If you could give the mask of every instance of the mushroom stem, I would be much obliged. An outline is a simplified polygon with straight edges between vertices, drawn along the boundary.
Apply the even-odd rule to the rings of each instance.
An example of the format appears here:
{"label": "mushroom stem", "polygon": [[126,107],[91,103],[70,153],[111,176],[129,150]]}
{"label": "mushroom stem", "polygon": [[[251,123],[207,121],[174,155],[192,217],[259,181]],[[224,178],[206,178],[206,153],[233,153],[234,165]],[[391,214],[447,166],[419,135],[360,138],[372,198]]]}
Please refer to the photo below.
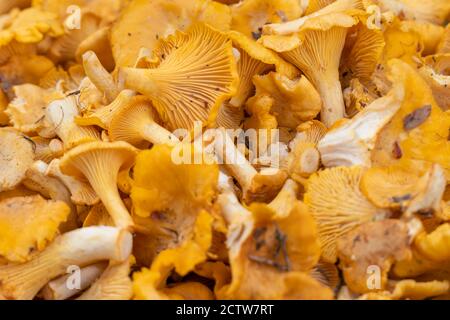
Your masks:
{"label": "mushroom stem", "polygon": [[120,93],[119,89],[114,80],[111,74],[105,69],[96,55],[92,50],[87,52],[82,55],[83,60],[83,64],[85,72],[88,77],[97,88],[104,94],[108,101],[108,102],[112,102]]}
{"label": "mushroom stem", "polygon": [[243,189],[246,189],[250,186],[253,179],[258,173],[256,169],[252,166],[239,149],[235,146],[233,141],[225,130],[216,130],[215,150],[217,155],[222,162],[232,175],[238,182]]}
{"label": "mushroom stem", "polygon": [[22,264],[11,264],[0,267],[0,294],[9,299],[27,300],[33,299],[40,289],[51,280],[67,272],[69,267],[73,266],[82,267],[99,261],[106,260],[123,261],[129,257],[132,247],[132,235],[125,230],[111,227],[89,227],[72,231],[64,234],[59,237],[42,252],[37,255],[33,260]]}
{"label": "mushroom stem", "polygon": [[112,162],[108,164],[112,166],[111,169],[94,172],[86,172],[86,177],[89,181],[93,189],[94,189],[112,218],[116,226],[126,229],[133,227],[134,223],[120,196],[117,186],[118,173],[120,168],[118,167],[114,168],[114,164]]}
{"label": "mushroom stem", "polygon": [[339,80],[339,76],[336,69],[336,72],[332,72],[332,75],[328,74],[327,76],[321,77],[319,73],[314,76],[314,82],[321,96],[323,102],[321,116],[321,120],[327,127],[331,127],[335,122],[345,117],[345,108],[341,84]]}
{"label": "mushroom stem", "polygon": [[40,295],[46,300],[65,300],[81,292],[86,289],[94,283],[101,275],[107,266],[107,262],[101,262],[82,268],[80,271],[80,286],[75,288],[70,288],[67,284],[70,280],[71,274],[67,274],[49,282],[42,290]]}
{"label": "mushroom stem", "polygon": [[154,144],[163,144],[174,145],[180,142],[179,139],[168,130],[163,127],[155,122],[147,123],[143,128],[141,133],[143,138],[148,141]]}
{"label": "mushroom stem", "polygon": [[152,76],[155,72],[150,69],[122,68],[121,73],[124,78],[124,86],[147,96],[151,98],[158,92],[158,86]]}

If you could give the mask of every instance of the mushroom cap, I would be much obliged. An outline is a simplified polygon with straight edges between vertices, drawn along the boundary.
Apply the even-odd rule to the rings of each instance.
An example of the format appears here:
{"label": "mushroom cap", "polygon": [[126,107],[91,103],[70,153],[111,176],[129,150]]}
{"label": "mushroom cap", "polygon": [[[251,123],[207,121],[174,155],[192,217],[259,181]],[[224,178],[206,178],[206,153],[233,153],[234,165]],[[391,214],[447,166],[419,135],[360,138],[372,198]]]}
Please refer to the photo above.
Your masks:
{"label": "mushroom cap", "polygon": [[295,80],[291,80],[281,74],[272,72],[266,75],[253,77],[253,81],[256,87],[256,95],[267,95],[273,98],[274,102],[270,111],[277,116],[278,124],[284,127],[295,128],[303,122],[314,119],[320,112],[322,104],[320,96],[312,84],[303,76]]}
{"label": "mushroom cap", "polygon": [[111,37],[112,48],[115,62],[120,67],[133,67],[139,55],[141,48],[146,47],[151,53],[157,46],[158,40],[173,34],[175,30],[185,30],[191,26],[194,22],[204,22],[216,28],[224,31],[229,29],[231,19],[230,10],[227,6],[210,0],[176,0],[169,3],[164,0],[149,1],[147,0],[139,0],[131,2],[122,12],[120,17],[112,28]]}
{"label": "mushroom cap", "polygon": [[178,128],[191,129],[195,121],[201,121],[206,124],[214,122],[220,105],[234,94],[237,84],[237,72],[232,51],[232,44],[226,35],[203,24],[195,24],[185,33],[180,31],[160,42],[154,52],[158,62],[150,69],[124,68],[120,70],[125,80],[125,86],[142,93],[152,99],[153,104],[164,122],[171,131]]}
{"label": "mushroom cap", "polygon": [[380,167],[373,167],[367,170],[364,174],[361,181],[361,189],[370,201],[380,208],[401,208],[406,206],[416,195],[422,191],[418,189],[420,178],[428,171],[428,166],[418,162],[411,162],[403,161],[402,164],[382,168]]}
{"label": "mushroom cap", "polygon": [[321,154],[323,164],[327,167],[360,165],[370,167],[371,163],[371,152],[375,147],[376,142],[378,135],[396,114],[400,108],[402,103],[403,93],[395,88],[389,94],[376,100],[351,119],[335,125],[321,140],[318,144],[318,148]]}
{"label": "mushroom cap", "polygon": [[[101,162],[104,156],[107,160],[110,155],[115,159],[120,159],[122,169],[133,166],[137,152],[136,148],[125,142],[103,142],[97,141],[95,142],[88,142],[77,146],[64,154],[60,164],[61,171],[65,174],[73,176],[80,179],[85,179],[84,175],[78,167],[78,162],[83,162],[87,160],[96,159],[96,161]],[[108,167],[108,163],[101,164],[106,168]]]}
{"label": "mushroom cap", "polygon": [[355,28],[355,34],[351,34],[351,45],[347,44],[344,49],[343,56],[340,67],[341,78],[343,81],[343,87],[347,87],[351,79],[357,78],[361,83],[366,84],[370,83],[371,77],[382,57],[385,44],[383,33],[381,30],[367,28],[361,21]]}
{"label": "mushroom cap", "polygon": [[86,112],[83,117],[76,118],[75,122],[79,125],[84,126],[95,125],[100,127],[104,129],[108,129],[112,119],[116,111],[129,104],[132,99],[136,94],[134,91],[125,89],[121,91],[118,95],[114,101],[109,104]]}
{"label": "mushroom cap", "polygon": [[51,89],[45,90],[37,86],[30,84],[26,84],[13,87],[13,90],[15,94],[15,99],[11,101],[6,110],[6,114],[9,115],[11,123],[13,124],[14,128],[23,132],[34,132],[44,128],[48,125],[44,121],[46,105],[52,101],[63,97],[62,93]]}
{"label": "mushroom cap", "polygon": [[[327,299],[331,297],[331,291],[301,271],[308,271],[317,263],[320,253],[313,219],[304,205],[297,201],[287,215],[279,216],[265,204],[257,203],[252,204],[249,208],[253,217],[253,224],[248,232],[241,231],[243,239],[239,241],[238,248],[234,248],[236,254],[230,255],[230,262],[232,274],[232,282],[220,289],[217,294],[219,299],[285,299],[290,298],[297,299],[307,298],[303,289],[308,290],[310,294],[309,297]],[[266,279],[272,285],[268,287],[261,284],[260,278]],[[303,231],[298,231],[300,224]]]}
{"label": "mushroom cap", "polygon": [[197,265],[207,260],[207,252],[211,245],[212,241],[212,229],[213,217],[203,209],[196,218],[193,230],[184,243],[177,247],[165,250],[158,254],[152,264],[150,269],[143,268],[142,270],[133,274],[133,290],[135,298],[141,300],[149,300],[168,298],[163,289],[167,286],[166,281],[172,271],[175,271],[178,275],[184,276],[195,269]]}
{"label": "mushroom cap", "polygon": [[243,198],[244,202],[248,204],[252,202],[266,202],[270,201],[275,198],[275,197],[283,186],[288,177],[287,173],[282,170],[277,170],[275,171],[270,169],[265,172],[263,171],[256,174],[253,178],[248,186],[243,186]]}
{"label": "mushroom cap", "polygon": [[440,164],[446,172],[447,178],[449,177],[450,141],[448,141],[448,134],[450,127],[450,114],[443,112],[435,101],[431,89],[415,70],[405,63],[399,60],[391,60],[390,65],[390,79],[402,88],[405,97],[398,112],[379,134],[372,156],[373,165],[388,166],[397,162],[401,159],[422,160]]}
{"label": "mushroom cap", "polygon": [[260,62],[270,66],[274,66],[276,71],[281,74],[291,79],[299,75],[299,70],[295,67],[281,58],[280,56],[271,50],[266,48],[261,44],[257,42],[253,41],[241,33],[236,31],[231,30],[227,34],[232,40],[234,45],[239,48],[248,55],[251,59],[256,60]]}
{"label": "mushroom cap", "polygon": [[376,289],[385,289],[387,285],[388,273],[393,263],[400,260],[406,259],[411,256],[410,245],[410,237],[407,224],[399,220],[387,220],[366,223],[349,232],[338,240],[338,248],[340,263],[343,270],[346,283],[351,290],[358,293],[365,293],[371,290],[367,283],[368,268],[371,266],[379,266],[381,275],[380,283],[381,287]]}
{"label": "mushroom cap", "polygon": [[65,222],[69,215],[70,209],[64,202],[60,201],[46,200],[38,195],[33,196],[17,197],[7,199],[0,202],[0,228],[2,235],[0,242],[0,255],[12,262],[24,262],[30,259],[35,251],[42,251],[59,233],[59,227],[61,223]]}
{"label": "mushroom cap", "polygon": [[136,96],[130,100],[127,104],[122,106],[114,112],[109,128],[109,135],[112,141],[125,141],[133,145],[138,145],[145,140],[141,132],[144,128],[145,125],[155,122],[160,122],[159,115],[153,107],[150,99],[144,96]]}
{"label": "mushroom cap", "polygon": [[293,0],[246,0],[231,6],[232,20],[231,29],[239,32],[251,39],[256,40],[260,37],[263,26],[268,23],[283,22],[301,17],[302,9],[299,1]]}
{"label": "mushroom cap", "polygon": [[334,263],[337,258],[336,245],[339,238],[358,226],[375,218],[383,217],[387,212],[374,206],[363,194],[360,189],[360,182],[365,170],[362,167],[355,166],[351,167],[337,167],[318,172],[310,177],[306,184],[306,192],[304,196],[304,200],[317,222],[322,250],[322,259],[326,262]]}
{"label": "mushroom cap", "polygon": [[33,143],[20,133],[12,129],[6,128],[2,128],[0,131],[0,148],[1,152],[0,163],[0,191],[11,190],[21,183],[25,176],[27,170],[34,163],[34,156]]}

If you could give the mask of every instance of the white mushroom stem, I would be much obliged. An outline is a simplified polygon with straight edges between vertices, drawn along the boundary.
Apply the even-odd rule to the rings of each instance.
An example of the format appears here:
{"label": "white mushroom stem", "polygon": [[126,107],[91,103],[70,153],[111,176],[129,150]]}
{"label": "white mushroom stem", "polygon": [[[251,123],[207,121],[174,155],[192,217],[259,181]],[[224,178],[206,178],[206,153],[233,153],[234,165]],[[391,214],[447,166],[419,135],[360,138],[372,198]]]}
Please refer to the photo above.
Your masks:
{"label": "white mushroom stem", "polygon": [[111,102],[119,95],[120,91],[111,74],[105,69],[96,55],[93,51],[88,51],[82,55],[84,69],[88,77],[97,88],[99,90],[103,93],[109,102]]}
{"label": "white mushroom stem", "polygon": [[230,250],[230,256],[234,257],[238,254],[243,243],[250,235],[253,229],[253,218],[252,213],[241,204],[233,191],[231,179],[220,171],[219,178],[219,188],[222,192],[218,197],[217,202],[228,225],[227,246]]}
{"label": "white mushroom stem", "polygon": [[329,72],[330,74],[322,76],[319,74],[315,74],[313,81],[316,86],[322,98],[323,104],[321,115],[321,120],[327,127],[331,127],[337,121],[343,119],[345,116],[345,107],[342,90],[341,84],[339,80],[339,76],[336,68],[336,72]]}
{"label": "white mushroom stem", "polygon": [[81,296],[76,299],[78,300],[129,300],[132,296],[132,282],[129,276],[130,272],[130,261],[125,261],[121,263],[111,263],[98,280],[85,292]]}
{"label": "white mushroom stem", "polygon": [[243,189],[248,189],[251,184],[254,177],[258,174],[257,170],[253,167],[245,157],[241,151],[237,148],[232,140],[226,131],[227,130],[216,130],[215,149],[216,154],[219,159],[225,166],[229,170],[232,175],[238,182]]}
{"label": "white mushroom stem", "polygon": [[83,267],[104,260],[123,261],[128,258],[131,253],[132,247],[132,235],[125,230],[111,227],[89,227],[75,230],[64,234],[60,236],[42,252],[35,256],[33,260],[22,264],[12,264],[4,266],[0,266],[0,294],[9,299],[27,300],[33,299],[42,287],[51,280],[67,272],[69,267]]}
{"label": "white mushroom stem", "polygon": [[100,262],[80,269],[79,274],[79,286],[73,286],[69,285],[70,281],[73,276],[72,274],[67,274],[51,281],[43,288],[40,295],[46,300],[65,300],[78,294],[86,289],[90,286],[100,277],[107,266],[107,262]]}
{"label": "white mushroom stem", "polygon": [[73,95],[64,99],[56,100],[49,104],[46,110],[46,117],[53,126],[56,133],[63,142],[66,149],[72,148],[82,142],[90,141],[99,139],[99,134],[93,127],[80,127],[75,123],[75,119],[79,114],[76,98]]}

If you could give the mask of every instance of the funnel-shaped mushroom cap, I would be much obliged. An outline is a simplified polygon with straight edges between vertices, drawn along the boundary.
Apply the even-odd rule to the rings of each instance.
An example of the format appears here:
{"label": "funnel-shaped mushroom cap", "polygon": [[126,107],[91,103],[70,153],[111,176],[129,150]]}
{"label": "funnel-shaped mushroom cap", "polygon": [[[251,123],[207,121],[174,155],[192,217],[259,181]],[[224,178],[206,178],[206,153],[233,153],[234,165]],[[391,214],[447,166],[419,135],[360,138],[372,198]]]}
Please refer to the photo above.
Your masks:
{"label": "funnel-shaped mushroom cap", "polygon": [[316,219],[319,232],[319,237],[322,248],[322,257],[324,261],[334,263],[337,257],[336,248],[336,243],[339,238],[356,227],[377,217],[382,217],[387,212],[378,208],[371,204],[362,193],[360,189],[360,182],[365,169],[359,167],[337,167],[319,172],[310,177],[306,185],[305,202],[309,207],[311,212]]}
{"label": "funnel-shaped mushroom cap", "polygon": [[390,76],[391,82],[403,87],[405,97],[402,102],[401,108],[379,134],[372,159],[376,165],[385,166],[393,164],[401,159],[422,160],[440,164],[446,172],[448,179],[450,172],[450,141],[448,141],[448,134],[450,127],[450,114],[443,112],[435,101],[431,89],[415,70],[400,60],[391,60],[390,65]]}
{"label": "funnel-shaped mushroom cap", "polygon": [[132,296],[132,282],[129,276],[131,264],[134,258],[130,258],[122,263],[111,262],[106,269],[92,286],[77,298],[77,300],[129,300]]}
{"label": "funnel-shaped mushroom cap", "polygon": [[122,90],[118,95],[114,101],[107,105],[97,108],[87,112],[83,117],[76,118],[76,123],[83,126],[96,125],[104,129],[108,129],[111,121],[116,111],[120,109],[124,106],[128,105],[136,94],[133,90]]}
{"label": "funnel-shaped mushroom cap", "polygon": [[156,48],[158,40],[166,37],[172,34],[177,30],[185,30],[191,26],[194,22],[203,22],[223,31],[228,30],[231,21],[230,10],[227,6],[210,0],[176,0],[168,2],[165,0],[150,1],[146,0],[137,0],[131,2],[122,12],[121,16],[112,29],[111,40],[114,56],[117,66],[122,67],[130,67],[134,66],[140,51],[143,47],[147,48],[150,52]]}
{"label": "funnel-shaped mushroom cap", "polygon": [[396,92],[398,90],[393,90],[390,94],[376,100],[353,118],[335,127],[327,133],[319,143],[318,148],[321,154],[322,162],[326,167],[359,165],[370,167],[371,163],[371,152],[374,148],[378,134],[393,117],[400,108],[403,95]]}
{"label": "funnel-shaped mushroom cap", "polygon": [[128,168],[133,165],[137,153],[136,149],[127,143],[123,142],[116,142],[112,143],[102,142],[90,142],[78,146],[66,153],[61,160],[60,168],[63,173],[81,179],[87,179],[107,209],[113,219],[116,226],[127,228],[133,225],[131,218],[128,211],[121,200],[117,187],[117,177],[120,170]]}
{"label": "funnel-shaped mushroom cap", "polygon": [[167,285],[167,280],[171,273],[174,271],[181,276],[185,276],[190,272],[194,270],[196,266],[207,260],[207,253],[212,243],[212,224],[214,220],[210,214],[203,210],[201,210],[195,219],[192,231],[181,245],[173,248],[162,251],[154,260],[150,269],[143,269],[139,272],[134,273],[133,278],[133,290],[135,299],[143,300],[168,299],[168,295],[164,291]]}
{"label": "funnel-shaped mushroom cap", "polygon": [[236,107],[241,107],[250,95],[253,89],[253,84],[252,82],[253,76],[262,74],[267,71],[273,69],[289,78],[293,78],[299,74],[299,71],[292,65],[286,62],[275,53],[256,42],[235,31],[229,31],[228,36],[233,40],[233,44],[238,53],[237,62],[237,66],[239,78],[239,84],[236,93],[230,101],[230,105]]}
{"label": "funnel-shaped mushroom cap", "polygon": [[18,130],[26,133],[38,131],[45,128],[48,124],[45,120],[45,109],[49,103],[57,99],[62,99],[63,95],[62,93],[52,89],[45,90],[37,86],[29,84],[23,84],[25,85],[14,86],[13,89],[15,96],[6,109],[6,113],[10,118],[12,125]]}
{"label": "funnel-shaped mushroom cap", "polygon": [[288,127],[293,129],[303,122],[314,119],[319,113],[321,109],[322,103],[319,95],[312,84],[303,76],[295,80],[291,80],[281,74],[272,72],[263,76],[256,76],[252,79],[256,87],[256,95],[267,95],[273,98],[274,102],[271,109],[271,113],[277,116],[277,120],[279,125],[284,127]]}
{"label": "funnel-shaped mushroom cap", "polygon": [[407,224],[399,220],[387,220],[367,223],[358,227],[339,239],[338,243],[338,247],[340,262],[346,283],[353,292],[362,293],[370,292],[371,288],[367,285],[368,281],[367,279],[368,271],[370,266],[378,266],[380,272],[379,289],[386,289],[388,280],[388,274],[393,263],[400,260],[406,259],[411,256],[410,245],[410,236]]}
{"label": "funnel-shaped mushroom cap", "polygon": [[51,280],[67,272],[69,266],[76,266],[83,267],[102,260],[111,260],[119,262],[125,261],[130,255],[132,247],[132,235],[128,232],[122,229],[110,227],[90,227],[75,230],[64,234],[56,238],[46,249],[35,256],[31,261],[21,264],[11,264],[0,267],[0,278],[2,285],[0,289],[0,294],[9,299],[26,300],[33,299],[40,289]]}
{"label": "funnel-shaped mushroom cap", "polygon": [[34,156],[33,143],[26,137],[14,130],[6,128],[2,128],[0,131],[0,148],[1,152],[0,163],[0,192],[13,189],[22,182],[25,177],[26,170],[34,163]]}
{"label": "funnel-shaped mushroom cap", "polygon": [[415,213],[422,216],[427,217],[439,215],[442,209],[441,203],[446,183],[446,179],[443,170],[437,165],[432,165],[418,161],[409,161],[405,160],[397,165],[384,168],[380,168],[374,167],[368,170],[364,175],[361,182],[361,188],[364,193],[372,203],[381,208],[392,208],[401,209],[407,216]]}
{"label": "funnel-shaped mushroom cap", "polygon": [[4,200],[0,202],[0,228],[2,235],[0,242],[0,255],[12,262],[24,262],[30,259],[31,255],[43,250],[58,234],[60,224],[66,220],[70,212],[69,208],[64,202],[60,201],[45,200],[40,195],[35,196],[21,197],[15,197]]}
{"label": "funnel-shaped mushroom cap", "polygon": [[192,129],[194,121],[201,121],[206,124],[214,121],[221,104],[235,92],[237,73],[232,51],[231,42],[225,35],[203,24],[197,24],[185,33],[179,32],[160,43],[156,51],[158,62],[153,69],[145,69],[125,68],[121,69],[126,87],[142,93],[150,98],[161,117],[171,130],[179,128]]}
{"label": "funnel-shaped mushroom cap", "polygon": [[382,31],[375,29],[369,29],[363,23],[359,23],[356,28],[355,32],[351,34],[351,44],[346,46],[344,50],[343,57],[340,67],[340,72],[344,87],[347,87],[352,79],[357,78],[362,83],[366,85],[370,84],[371,77],[382,57],[382,55],[385,44]]}
{"label": "funnel-shaped mushroom cap", "polygon": [[[323,103],[322,110],[322,121],[329,127],[344,117],[345,111],[338,71],[342,51],[344,47],[347,29],[357,23],[358,19],[355,15],[359,14],[359,11],[347,13],[336,5],[336,10],[329,10],[335,14],[319,15],[305,18],[303,23],[290,25],[290,23],[282,24],[278,27],[265,26],[265,33],[291,34],[286,36],[278,35],[264,35],[260,40],[265,46],[281,53],[281,56],[302,70],[321,95]],[[339,1],[329,6],[330,8]]]}
{"label": "funnel-shaped mushroom cap", "polygon": [[6,45],[13,40],[23,43],[36,43],[42,41],[45,35],[53,37],[61,36],[64,32],[63,28],[56,15],[50,12],[44,11],[38,8],[27,8],[22,11],[18,10],[13,10],[9,13],[10,23],[7,23],[0,32],[0,45]]}
{"label": "funnel-shaped mushroom cap", "polygon": [[[364,295],[359,298],[361,300],[424,300],[428,299],[437,300],[448,300],[448,293],[450,286],[448,280],[437,280],[423,281],[426,279],[420,279],[420,282],[415,280],[407,279],[409,280],[391,281],[388,282],[388,287],[389,291],[372,292]],[[430,278],[435,280],[435,277]]]}
{"label": "funnel-shaped mushroom cap", "polygon": [[114,70],[115,64],[112,52],[109,36],[110,37],[111,26],[107,26],[99,29],[90,35],[79,44],[75,52],[75,56],[77,61],[82,61],[82,57],[86,52],[91,51],[95,52],[102,64],[106,70],[110,71]]}
{"label": "funnel-shaped mushroom cap", "polygon": [[131,195],[135,214],[139,217],[149,218],[148,234],[152,236],[150,241],[162,250],[180,245],[192,235],[193,227],[198,216],[201,211],[211,211],[213,199],[216,193],[216,187],[218,176],[218,168],[216,164],[176,164],[174,157],[179,156],[176,149],[166,145],[155,145],[151,150],[143,151],[138,155],[134,172],[134,180]]}
{"label": "funnel-shaped mushroom cap", "polygon": [[328,29],[335,25],[346,26],[348,27],[353,25],[358,21],[353,21],[352,15],[364,15],[364,7],[361,0],[338,0],[309,15],[304,16],[292,21],[285,21],[281,23],[266,24],[263,28],[264,34],[284,35],[291,34],[301,31],[303,29]]}
{"label": "funnel-shaped mushroom cap", "polygon": [[46,171],[46,175],[50,177],[57,178],[62,181],[71,193],[71,199],[74,204],[79,205],[87,205],[91,206],[96,204],[100,201],[97,195],[90,185],[85,181],[77,179],[71,176],[65,175],[61,172],[60,167],[60,159],[55,159],[50,162]]}
{"label": "funnel-shaped mushroom cap", "polygon": [[[336,121],[343,118],[345,111],[338,71],[341,53],[344,46],[346,32],[346,28],[340,27],[334,27],[326,31],[316,30],[306,31],[301,45],[289,51],[282,52],[281,55],[286,59],[301,69],[316,88],[320,94],[323,102],[322,111],[322,120],[327,126],[331,126]],[[263,44],[267,45],[266,40]]]}
{"label": "funnel-shaped mushroom cap", "polygon": [[172,133],[157,123],[160,122],[159,117],[154,109],[150,100],[146,97],[142,96],[138,96],[130,100],[128,104],[123,106],[115,112],[109,127],[109,135],[112,141],[125,141],[134,145],[138,145],[145,141],[148,141],[154,144],[168,144],[173,145],[180,141]]}
{"label": "funnel-shaped mushroom cap", "polygon": [[[292,278],[300,280],[310,291],[310,297],[317,298],[330,298],[330,291],[300,271],[308,271],[317,263],[320,253],[314,221],[305,205],[298,201],[293,204],[287,214],[278,214],[266,205],[253,203],[248,210],[243,208],[232,193],[226,192],[219,196],[219,204],[231,230],[241,231],[229,233],[227,243],[230,250],[230,261],[232,272],[232,283],[224,287],[218,291],[219,298],[238,299],[276,299],[305,297],[304,293],[300,287],[290,287],[287,280]],[[270,290],[258,281],[262,277],[271,282]],[[241,212],[249,211],[244,216]],[[299,231],[300,225],[303,231]]]}
{"label": "funnel-shaped mushroom cap", "polygon": [[295,19],[301,16],[303,12],[300,2],[296,0],[246,0],[231,6],[232,18],[232,29],[240,32],[251,39],[256,40],[260,37],[263,26],[269,23],[286,22],[286,21]]}
{"label": "funnel-shaped mushroom cap", "polygon": [[71,96],[61,100],[56,100],[49,104],[46,110],[46,119],[59,137],[63,141],[65,149],[70,149],[79,144],[92,141],[99,140],[99,133],[92,127],[81,127],[75,124],[75,118],[79,113],[76,97]]}
{"label": "funnel-shaped mushroom cap", "polygon": [[220,106],[217,116],[216,121],[217,128],[236,129],[240,128],[245,116],[243,108],[237,108],[233,106],[226,102]]}

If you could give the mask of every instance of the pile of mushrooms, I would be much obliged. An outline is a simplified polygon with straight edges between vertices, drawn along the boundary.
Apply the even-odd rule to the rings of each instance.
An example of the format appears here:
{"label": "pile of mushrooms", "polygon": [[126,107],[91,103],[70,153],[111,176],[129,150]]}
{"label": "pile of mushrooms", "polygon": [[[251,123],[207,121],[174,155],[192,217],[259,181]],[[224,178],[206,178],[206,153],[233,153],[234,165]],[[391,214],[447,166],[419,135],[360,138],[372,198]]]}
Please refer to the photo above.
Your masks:
{"label": "pile of mushrooms", "polygon": [[201,300],[226,299],[361,299],[450,299],[450,46],[450,1],[388,0],[171,0],[12,0],[0,2],[0,299],[90,300],[171,299]]}

